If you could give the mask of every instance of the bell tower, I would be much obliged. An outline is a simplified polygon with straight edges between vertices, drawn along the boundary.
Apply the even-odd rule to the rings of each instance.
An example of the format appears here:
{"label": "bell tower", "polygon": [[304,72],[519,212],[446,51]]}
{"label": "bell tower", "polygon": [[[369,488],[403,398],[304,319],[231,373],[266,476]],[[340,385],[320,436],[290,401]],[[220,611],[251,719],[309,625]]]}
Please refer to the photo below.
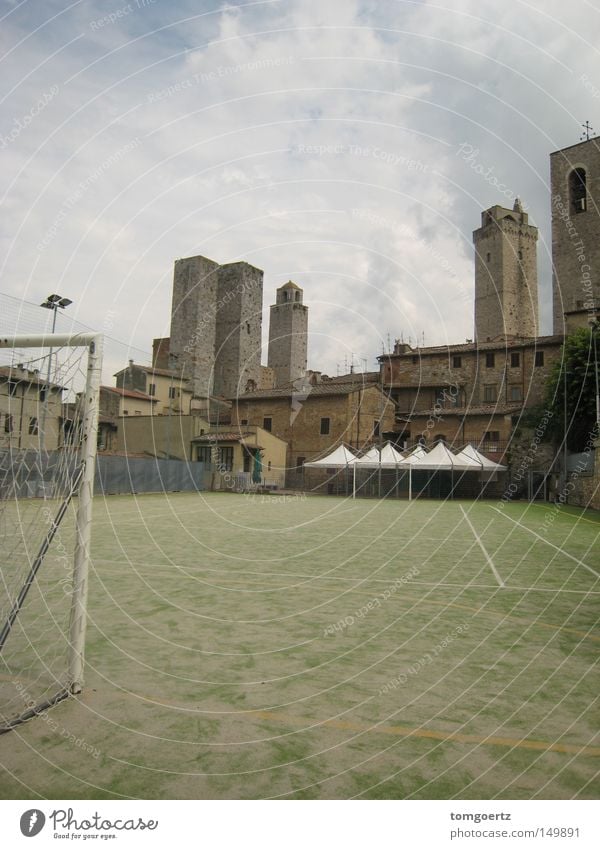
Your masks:
{"label": "bell tower", "polygon": [[303,290],[290,280],[276,291],[276,303],[270,307],[268,358],[268,366],[274,370],[275,388],[288,384],[305,375],[307,363],[308,307],[303,304]]}
{"label": "bell tower", "polygon": [[512,210],[496,205],[482,213],[482,225],[473,234],[475,249],[475,338],[480,343],[500,337],[535,338],[538,334],[537,228],[530,224],[518,198]]}

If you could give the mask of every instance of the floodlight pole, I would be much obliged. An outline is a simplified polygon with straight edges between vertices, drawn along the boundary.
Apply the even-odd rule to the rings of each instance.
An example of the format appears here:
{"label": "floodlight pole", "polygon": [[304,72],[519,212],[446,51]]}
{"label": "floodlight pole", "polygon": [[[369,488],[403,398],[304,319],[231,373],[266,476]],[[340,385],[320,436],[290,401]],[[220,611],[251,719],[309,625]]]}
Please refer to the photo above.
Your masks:
{"label": "floodlight pole", "polygon": [[[51,370],[53,351],[52,345],[49,350],[46,386],[45,391],[44,400],[42,406],[42,419],[40,425],[40,450],[44,452],[46,443],[45,434],[46,421],[48,412],[50,392]],[[40,306],[52,310],[53,314],[51,335],[55,335],[57,313],[59,308],[64,309],[73,302],[69,299],[58,295],[53,294],[48,296],[46,300]]]}

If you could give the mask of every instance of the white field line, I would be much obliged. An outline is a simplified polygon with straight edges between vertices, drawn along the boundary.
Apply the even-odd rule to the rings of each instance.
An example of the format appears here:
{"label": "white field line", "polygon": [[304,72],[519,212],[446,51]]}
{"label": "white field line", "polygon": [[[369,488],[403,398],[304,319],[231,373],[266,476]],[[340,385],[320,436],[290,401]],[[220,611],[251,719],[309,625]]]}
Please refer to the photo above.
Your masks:
{"label": "white field line", "polygon": [[[132,566],[138,569],[146,568],[156,570],[163,569],[171,572],[175,570],[183,572],[186,576],[195,577],[192,573],[219,573],[228,576],[242,576],[289,578],[346,582],[380,583],[389,584],[394,581],[394,574],[387,578],[371,578],[363,576],[336,576],[316,574],[280,572],[265,572],[242,570],[232,570],[221,568],[201,567],[167,563],[169,562],[156,563],[125,561],[118,561],[113,558],[92,558],[93,563],[100,564],[121,565],[125,567]],[[577,594],[588,596],[600,595],[600,591],[567,589],[546,587],[525,587],[514,585],[509,586],[505,585],[506,590],[526,592],[564,593]],[[465,585],[461,583],[425,581],[412,579],[405,585],[408,590],[410,585],[431,586],[437,588],[458,588],[465,589]],[[497,585],[469,583],[467,589],[486,589],[495,590]],[[123,576],[123,569],[108,570],[102,567],[101,575],[109,574]]]}
{"label": "white field line", "polygon": [[462,506],[459,506],[462,512],[465,520],[469,526],[479,545],[484,554],[489,565],[500,587],[504,588],[505,585],[492,560],[475,529],[470,521],[466,512]]}
{"label": "white field line", "polygon": [[505,514],[499,509],[495,507],[490,507],[495,511],[500,514],[503,518],[507,519],[519,527],[533,535],[538,539],[554,549],[566,557],[572,560],[592,573],[596,578],[600,579],[600,574],[591,567],[576,557],[565,551],[531,529]]}

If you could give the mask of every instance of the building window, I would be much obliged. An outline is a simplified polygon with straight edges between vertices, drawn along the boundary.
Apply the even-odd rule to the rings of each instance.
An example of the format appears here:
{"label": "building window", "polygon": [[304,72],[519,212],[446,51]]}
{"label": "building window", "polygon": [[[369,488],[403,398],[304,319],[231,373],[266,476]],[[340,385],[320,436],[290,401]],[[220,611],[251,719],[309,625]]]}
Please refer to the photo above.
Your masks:
{"label": "building window", "polygon": [[493,353],[486,353],[486,367],[489,368],[493,368],[495,365],[495,354]]}
{"label": "building window", "polygon": [[380,435],[380,421],[378,420],[374,420],[373,431],[373,436],[375,437],[379,437]]}
{"label": "building window", "polygon": [[510,401],[522,401],[522,387],[519,385],[513,385],[509,387],[510,397]]}
{"label": "building window", "polygon": [[518,251],[518,257],[519,261],[522,261],[523,259],[523,252],[520,248]]}
{"label": "building window", "polygon": [[129,412],[127,409],[124,409],[123,411],[123,415],[126,416],[128,416]]}
{"label": "building window", "polygon": [[484,435],[484,442],[492,442],[496,443],[499,442],[500,435],[499,431],[487,431]]}
{"label": "building window", "polygon": [[489,385],[484,385],[484,402],[488,403],[492,403],[496,401],[497,397],[497,389],[495,384]]}
{"label": "building window", "polygon": [[234,450],[232,446],[218,447],[215,453],[217,458],[216,461],[220,471],[231,471],[233,467],[233,456]]}
{"label": "building window", "polygon": [[31,417],[29,421],[29,434],[32,435],[37,435],[38,433],[38,419],[35,417]]}
{"label": "building window", "polygon": [[240,423],[242,427],[243,426],[247,426],[248,424],[248,420],[246,419],[241,419]]}
{"label": "building window", "polygon": [[18,386],[17,382],[13,381],[9,381],[8,384],[8,393],[11,397],[16,395],[17,387]]}
{"label": "building window", "polygon": [[142,414],[143,413],[139,410],[135,410],[134,413],[137,416],[141,416]]}
{"label": "building window", "polygon": [[43,403],[46,399],[46,390],[47,389],[43,388],[39,390],[39,401]]}
{"label": "building window", "polygon": [[486,257],[486,261],[489,263],[491,260],[491,253],[489,252],[487,252]]}
{"label": "building window", "polygon": [[303,469],[306,458],[304,457],[298,457],[296,461],[296,470],[298,471],[302,471]]}
{"label": "building window", "polygon": [[329,435],[330,431],[330,417],[324,417],[320,419],[320,435]]}
{"label": "building window", "polygon": [[244,452],[243,465],[243,469],[244,473],[249,473],[251,470],[251,462],[252,458],[250,453],[246,449]]}
{"label": "building window", "polygon": [[272,430],[272,417],[265,417],[263,420],[263,429],[266,431],[271,432]]}
{"label": "building window", "polygon": [[210,464],[212,459],[211,456],[211,448],[206,446],[201,446],[197,448],[197,461],[203,463]]}
{"label": "building window", "polygon": [[178,397],[179,395],[179,390],[175,387],[170,387],[169,390],[169,399],[174,399]]}
{"label": "building window", "polygon": [[148,390],[148,394],[151,396],[155,396],[156,394],[156,384],[154,383],[150,383],[149,386]]}
{"label": "building window", "polygon": [[6,414],[5,419],[4,425],[4,429],[5,433],[9,433],[9,434],[13,432],[13,418],[11,414]]}
{"label": "building window", "polygon": [[511,367],[515,368],[520,367],[520,353],[516,352],[512,352],[511,355],[510,363]]}
{"label": "building window", "polygon": [[412,364],[418,364],[419,360],[419,356],[417,355],[413,355],[412,358]]}
{"label": "building window", "polygon": [[454,355],[453,358],[453,368],[457,368],[457,369],[462,367],[462,357],[459,355]]}
{"label": "building window", "polygon": [[576,168],[569,175],[569,192],[571,213],[574,214],[585,212],[587,207],[587,201],[586,172],[584,168]]}
{"label": "building window", "polygon": [[544,365],[544,352],[542,351],[536,351],[535,354],[535,367],[543,367]]}

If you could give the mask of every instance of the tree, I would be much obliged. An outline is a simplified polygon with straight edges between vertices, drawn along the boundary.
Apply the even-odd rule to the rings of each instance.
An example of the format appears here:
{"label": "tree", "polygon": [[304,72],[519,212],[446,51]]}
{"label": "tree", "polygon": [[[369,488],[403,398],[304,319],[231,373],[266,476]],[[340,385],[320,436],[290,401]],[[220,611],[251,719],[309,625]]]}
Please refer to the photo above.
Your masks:
{"label": "tree", "polygon": [[600,353],[600,329],[597,322],[591,329],[581,328],[567,338],[561,350],[562,356],[554,365],[546,384],[545,402],[546,408],[552,412],[549,434],[559,443],[563,440],[565,427],[564,410],[566,387],[567,419],[567,448],[575,452],[583,451],[596,429],[596,366],[594,340],[594,333],[596,338],[596,346]]}

